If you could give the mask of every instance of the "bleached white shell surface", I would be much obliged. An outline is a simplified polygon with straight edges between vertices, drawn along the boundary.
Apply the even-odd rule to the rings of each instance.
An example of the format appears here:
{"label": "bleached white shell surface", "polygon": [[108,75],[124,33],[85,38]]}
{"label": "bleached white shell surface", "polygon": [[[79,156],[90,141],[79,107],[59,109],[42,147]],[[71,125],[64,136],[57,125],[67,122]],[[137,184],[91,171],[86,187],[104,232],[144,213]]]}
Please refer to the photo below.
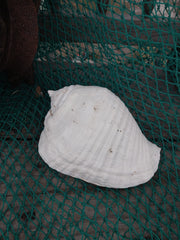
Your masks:
{"label": "bleached white shell surface", "polygon": [[88,86],[72,85],[56,91],[48,91],[51,101],[51,108],[45,117],[44,128],[41,134],[39,142],[39,152],[44,161],[52,168],[60,172],[86,181],[100,186],[116,188],[125,188],[135,186],[147,182],[154,174],[157,170],[160,158],[160,148],[146,139],[130,112],[121,100],[109,90],[105,88],[94,86]]}

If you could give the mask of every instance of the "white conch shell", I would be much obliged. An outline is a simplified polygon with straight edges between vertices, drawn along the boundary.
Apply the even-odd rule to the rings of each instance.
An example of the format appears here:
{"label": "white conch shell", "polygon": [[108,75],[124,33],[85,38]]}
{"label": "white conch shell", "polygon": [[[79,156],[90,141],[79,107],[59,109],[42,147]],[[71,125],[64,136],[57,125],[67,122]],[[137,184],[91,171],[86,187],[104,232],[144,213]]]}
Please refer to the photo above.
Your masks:
{"label": "white conch shell", "polygon": [[94,86],[87,86],[74,85],[55,91],[48,91],[51,101],[51,108],[45,117],[44,128],[41,134],[39,144],[39,152],[44,161],[52,168],[60,172],[86,181],[100,186],[116,188],[125,188],[138,185],[148,181],[153,176],[157,169],[160,158],[160,148],[150,142],[145,138],[133,117],[124,104],[115,94],[105,88]]}

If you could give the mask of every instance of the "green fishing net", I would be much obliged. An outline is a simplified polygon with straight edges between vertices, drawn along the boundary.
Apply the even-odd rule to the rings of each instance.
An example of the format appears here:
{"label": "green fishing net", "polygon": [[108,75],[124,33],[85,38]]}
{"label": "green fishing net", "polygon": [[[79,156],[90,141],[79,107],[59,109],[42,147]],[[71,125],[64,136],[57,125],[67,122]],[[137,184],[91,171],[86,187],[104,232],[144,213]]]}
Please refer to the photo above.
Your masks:
{"label": "green fishing net", "polygon": [[[1,73],[0,92],[0,240],[11,239],[66,239],[70,240],[98,239],[171,240],[180,239],[180,230],[179,221],[180,217],[179,184],[180,148],[180,4],[178,0],[141,1],[123,0],[58,0],[51,1],[45,0],[41,2],[38,16],[39,32],[39,47],[34,61],[35,77],[35,85],[31,86],[23,84],[16,88],[12,88],[7,81],[6,76]],[[39,156],[37,147],[45,116],[50,107],[50,100],[47,93],[49,89],[55,90],[73,84],[105,86],[119,96],[133,115],[142,131],[149,140],[161,147],[161,158],[158,170],[152,179],[148,182],[136,187],[125,189],[110,189],[96,186],[60,173],[48,167]]]}

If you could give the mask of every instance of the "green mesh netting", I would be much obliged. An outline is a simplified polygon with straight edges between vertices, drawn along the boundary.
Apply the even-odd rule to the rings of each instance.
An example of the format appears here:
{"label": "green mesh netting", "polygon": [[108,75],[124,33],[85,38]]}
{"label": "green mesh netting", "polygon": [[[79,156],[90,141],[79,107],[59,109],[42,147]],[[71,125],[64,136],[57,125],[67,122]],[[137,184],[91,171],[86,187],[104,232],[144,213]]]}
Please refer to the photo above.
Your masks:
{"label": "green mesh netting", "polygon": [[[10,88],[5,75],[1,74],[0,103],[0,234],[0,240],[11,239],[128,239],[138,240],[145,239],[161,240],[165,239],[180,240],[179,220],[180,216],[179,187],[178,173],[180,162],[180,19],[180,5],[179,0],[142,1],[120,0],[90,0],[67,0],[51,1],[46,0],[41,2],[39,13],[39,46],[34,63],[36,80],[36,84],[32,86],[22,85],[15,89]],[[38,140],[43,127],[44,118],[50,106],[50,100],[47,93],[47,89],[57,89],[73,84],[106,86],[122,99],[133,115],[147,138],[162,148],[159,169],[153,178],[145,184],[130,189],[108,189],[92,185],[78,179],[63,175],[49,168],[40,157],[37,150]],[[37,85],[42,89],[41,95],[37,89]]]}

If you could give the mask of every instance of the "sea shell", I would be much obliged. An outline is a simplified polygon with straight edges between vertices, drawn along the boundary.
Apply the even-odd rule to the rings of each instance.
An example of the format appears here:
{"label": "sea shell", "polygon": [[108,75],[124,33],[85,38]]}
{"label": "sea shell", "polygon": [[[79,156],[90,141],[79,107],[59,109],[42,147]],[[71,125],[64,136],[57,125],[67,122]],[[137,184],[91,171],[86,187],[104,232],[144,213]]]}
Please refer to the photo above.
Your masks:
{"label": "sea shell", "polygon": [[48,91],[51,101],[51,108],[45,117],[44,128],[41,134],[39,142],[39,153],[45,162],[52,168],[64,174],[69,175],[100,186],[116,188],[125,188],[135,186],[147,182],[154,174],[157,170],[160,158],[160,148],[147,140],[141,131],[133,117],[123,102],[114,94],[109,90],[105,88],[94,86],[88,86],[72,85],[56,91]]}

